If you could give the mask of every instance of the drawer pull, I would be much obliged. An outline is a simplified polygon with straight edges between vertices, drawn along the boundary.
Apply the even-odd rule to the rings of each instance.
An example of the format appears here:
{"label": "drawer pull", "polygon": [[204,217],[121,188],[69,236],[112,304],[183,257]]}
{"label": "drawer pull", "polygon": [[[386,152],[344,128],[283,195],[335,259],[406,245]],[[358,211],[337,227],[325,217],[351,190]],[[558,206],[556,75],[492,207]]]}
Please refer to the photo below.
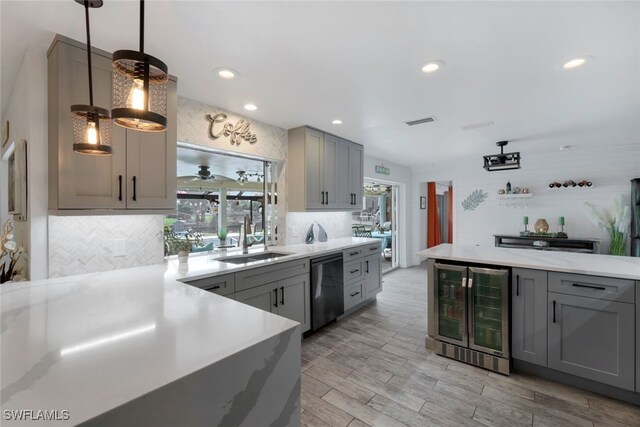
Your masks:
{"label": "drawer pull", "polygon": [[351,274],[361,271],[358,269],[354,269],[356,270],[351,270],[350,272]]}
{"label": "drawer pull", "polygon": [[553,304],[553,323],[556,323],[556,302],[554,299]]}
{"label": "drawer pull", "polygon": [[359,253],[359,251],[355,251],[357,252],[352,252],[348,255],[353,256],[360,254]]}
{"label": "drawer pull", "polygon": [[276,287],[273,291],[275,294],[274,307],[278,308],[278,290]]}
{"label": "drawer pull", "polygon": [[352,297],[356,296],[360,294],[360,292],[356,292],[349,295]]}
{"label": "drawer pull", "polygon": [[519,275],[517,275],[516,278],[516,296],[519,296],[519,281],[520,283]]}
{"label": "drawer pull", "polygon": [[605,287],[589,285],[585,285],[581,284],[573,283],[572,286],[577,287],[587,288],[599,290],[604,291],[607,289]]}
{"label": "drawer pull", "polygon": [[379,249],[376,247],[372,247],[368,249],[371,251],[376,251]]}
{"label": "drawer pull", "polygon": [[209,291],[218,289],[222,286],[218,285],[213,286],[208,288],[206,288],[203,290]]}
{"label": "drawer pull", "polygon": [[369,271],[369,262],[367,259],[366,264],[366,272],[368,275]]}

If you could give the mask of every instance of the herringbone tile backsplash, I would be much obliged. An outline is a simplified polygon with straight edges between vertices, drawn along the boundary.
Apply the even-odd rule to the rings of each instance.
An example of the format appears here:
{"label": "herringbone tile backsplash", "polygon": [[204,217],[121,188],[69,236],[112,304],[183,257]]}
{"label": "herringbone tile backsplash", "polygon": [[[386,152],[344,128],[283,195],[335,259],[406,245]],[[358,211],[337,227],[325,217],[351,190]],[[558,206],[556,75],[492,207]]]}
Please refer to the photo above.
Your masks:
{"label": "herringbone tile backsplash", "polygon": [[[114,215],[112,216],[73,216],[67,217],[49,216],[49,277],[56,277],[162,263],[164,255],[162,230],[163,215]],[[114,239],[125,239],[126,256],[114,256]]]}

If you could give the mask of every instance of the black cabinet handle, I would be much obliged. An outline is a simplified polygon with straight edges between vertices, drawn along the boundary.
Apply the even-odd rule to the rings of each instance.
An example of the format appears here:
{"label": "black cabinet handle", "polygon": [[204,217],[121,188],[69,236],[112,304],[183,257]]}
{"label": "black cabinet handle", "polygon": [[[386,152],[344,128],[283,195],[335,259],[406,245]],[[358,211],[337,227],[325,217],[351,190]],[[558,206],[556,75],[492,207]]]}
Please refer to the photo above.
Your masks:
{"label": "black cabinet handle", "polygon": [[321,204],[324,205],[324,191],[321,191]]}
{"label": "black cabinet handle", "polygon": [[137,184],[137,178],[138,177],[134,176],[132,178],[133,185],[133,189],[132,200],[135,201],[137,200],[136,190]]}
{"label": "black cabinet handle", "polygon": [[359,254],[359,252],[352,252],[351,251],[350,256],[354,256]]}
{"label": "black cabinet handle", "polygon": [[359,269],[354,269],[356,270],[351,270],[350,273],[352,274],[359,271]]}
{"label": "black cabinet handle", "polygon": [[284,287],[279,288],[281,289],[281,305],[282,305],[286,304],[284,302]]}
{"label": "black cabinet handle", "polygon": [[328,198],[329,192],[327,191],[325,191],[326,199],[326,203],[324,203],[328,205]]}
{"label": "black cabinet handle", "polygon": [[206,288],[203,290],[209,291],[218,289],[222,286],[218,285],[215,285],[215,286],[207,288]]}
{"label": "black cabinet handle", "polygon": [[369,271],[369,262],[367,259],[366,264],[366,272],[368,275]]}
{"label": "black cabinet handle", "polygon": [[275,301],[274,306],[277,307],[278,307],[278,290],[276,287],[273,291],[275,294]]}
{"label": "black cabinet handle", "polygon": [[553,304],[553,323],[556,323],[556,302],[554,299]]}
{"label": "black cabinet handle", "polygon": [[360,294],[360,292],[357,292],[350,294],[351,297],[353,297]]}
{"label": "black cabinet handle", "polygon": [[605,287],[589,285],[585,285],[581,284],[573,283],[572,286],[577,287],[587,288],[599,290],[605,291],[606,289]]}
{"label": "black cabinet handle", "polygon": [[368,249],[371,251],[376,251],[379,249],[376,247],[372,247]]}
{"label": "black cabinet handle", "polygon": [[122,175],[118,175],[118,200],[121,201],[122,201]]}
{"label": "black cabinet handle", "polygon": [[519,296],[519,281],[520,283],[519,275],[517,275],[516,278],[516,296]]}

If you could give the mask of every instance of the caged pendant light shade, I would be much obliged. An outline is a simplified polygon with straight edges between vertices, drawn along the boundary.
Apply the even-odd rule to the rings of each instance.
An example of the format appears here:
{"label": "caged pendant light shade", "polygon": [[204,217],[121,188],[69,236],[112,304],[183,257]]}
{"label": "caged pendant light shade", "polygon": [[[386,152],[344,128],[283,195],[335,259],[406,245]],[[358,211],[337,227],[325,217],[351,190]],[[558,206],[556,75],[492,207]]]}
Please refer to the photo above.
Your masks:
{"label": "caged pendant light shade", "polygon": [[92,65],[91,58],[90,28],[89,15],[89,8],[99,8],[103,4],[102,0],[74,0],[85,7],[85,15],[87,38],[87,57],[88,67],[89,97],[90,105],[72,105],[70,109],[71,114],[74,139],[73,148],[74,152],[82,154],[97,155],[112,155],[111,138],[111,121],[108,110],[93,105]]}
{"label": "caged pendant light shade", "polygon": [[124,50],[119,50],[113,53],[113,108],[111,112],[114,122],[122,127],[142,131],[160,132],[166,130],[168,68],[162,61],[144,52],[144,0],[140,0],[140,51]]}

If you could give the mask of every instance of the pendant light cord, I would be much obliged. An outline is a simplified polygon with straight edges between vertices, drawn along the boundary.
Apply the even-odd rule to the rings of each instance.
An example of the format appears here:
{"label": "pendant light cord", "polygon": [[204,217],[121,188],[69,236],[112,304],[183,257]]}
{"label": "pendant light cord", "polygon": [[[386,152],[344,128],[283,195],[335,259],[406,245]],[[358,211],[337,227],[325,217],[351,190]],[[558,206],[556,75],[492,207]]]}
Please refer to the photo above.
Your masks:
{"label": "pendant light cord", "polygon": [[91,45],[90,38],[90,32],[89,9],[89,0],[84,0],[85,12],[86,27],[87,39],[87,53],[88,69],[89,91],[90,105],[93,106],[93,96],[92,73]]}
{"label": "pendant light cord", "polygon": [[140,52],[144,52],[144,0],[140,0]]}

